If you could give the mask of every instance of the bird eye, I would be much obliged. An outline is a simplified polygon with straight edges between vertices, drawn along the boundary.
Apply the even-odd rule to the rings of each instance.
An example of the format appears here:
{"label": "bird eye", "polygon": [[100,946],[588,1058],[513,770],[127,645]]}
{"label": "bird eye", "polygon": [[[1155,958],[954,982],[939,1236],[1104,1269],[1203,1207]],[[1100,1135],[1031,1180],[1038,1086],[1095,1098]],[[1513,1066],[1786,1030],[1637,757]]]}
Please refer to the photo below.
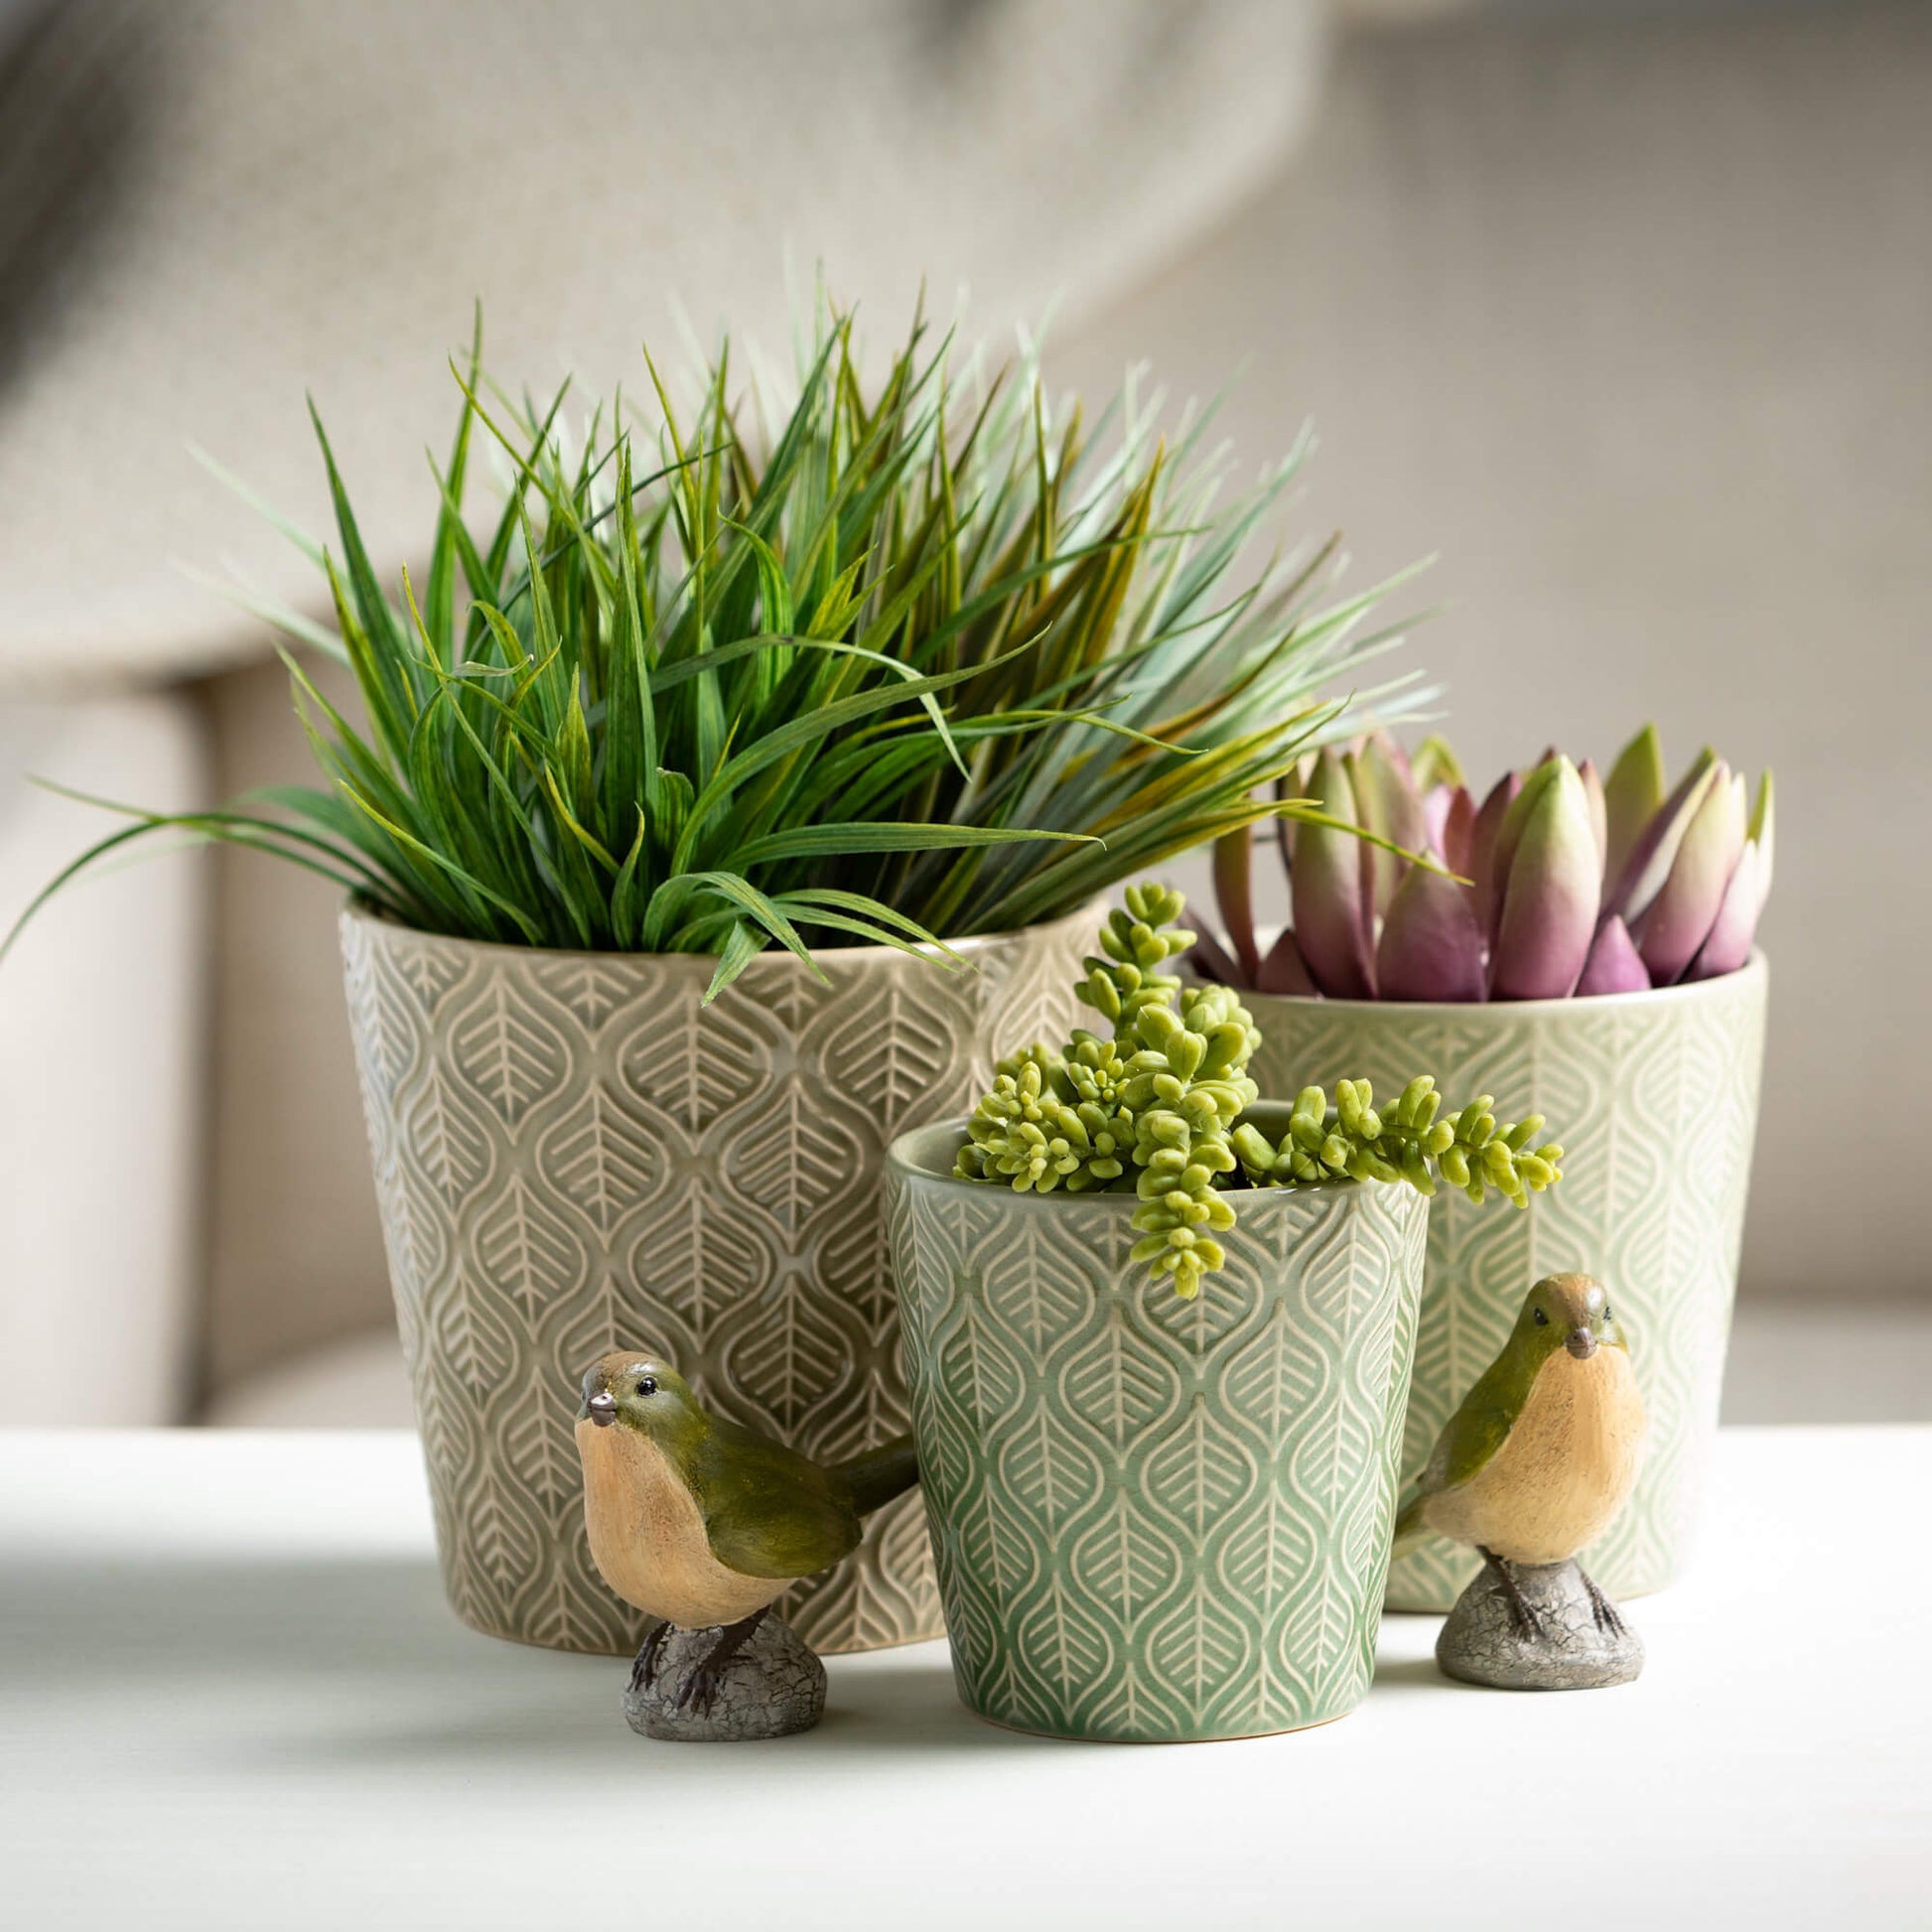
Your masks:
{"label": "bird eye", "polygon": [[658,1386],[655,1379],[649,1376],[644,1376],[635,1385],[635,1393],[641,1397],[647,1397],[655,1394]]}
{"label": "bird eye", "polygon": [[1547,1312],[1540,1307],[1534,1311],[1534,1317],[1537,1325],[1548,1325],[1549,1318]]}
{"label": "bird eye", "polygon": [[1613,1318],[1612,1312],[1607,1304],[1602,1311],[1602,1320],[1606,1323],[1610,1322]]}

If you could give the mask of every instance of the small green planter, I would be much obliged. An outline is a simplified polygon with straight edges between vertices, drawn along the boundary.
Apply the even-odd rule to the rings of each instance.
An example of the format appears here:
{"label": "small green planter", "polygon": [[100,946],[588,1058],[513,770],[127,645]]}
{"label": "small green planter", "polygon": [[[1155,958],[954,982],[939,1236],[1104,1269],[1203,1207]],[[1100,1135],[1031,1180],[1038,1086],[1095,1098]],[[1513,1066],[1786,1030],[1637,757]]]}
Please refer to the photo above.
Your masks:
{"label": "small green planter", "polygon": [[[1399,1446],[1418,1312],[1428,1202],[1408,1187],[1367,1185],[1241,1191],[1224,1269],[1187,1302],[1131,1260],[1133,1195],[1021,1194],[950,1177],[965,1123],[953,1121],[901,1136],[887,1154],[888,1213],[924,1492],[960,1696],[979,1716],[1018,1729],[1085,1739],[1181,1742],[1265,1734],[1323,1723],[1353,1710],[1369,1684],[1390,1542]],[[1252,1111],[1266,1132],[1285,1133],[1288,1108],[1263,1104]]]}
{"label": "small green planter", "polygon": [[[1427,1274],[1401,1473],[1419,1473],[1444,1423],[1501,1346],[1530,1284],[1550,1271],[1583,1270],[1607,1283],[1626,1333],[1647,1411],[1645,1457],[1633,1495],[1601,1543],[1583,1558],[1593,1579],[1618,1599],[1660,1589],[1681,1573],[1693,1532],[1704,1467],[1717,1425],[1756,1118],[1768,973],[1760,953],[1735,974],[1666,989],[1586,999],[1456,1005],[1244,996],[1264,1039],[1249,1068],[1265,1094],[1365,1076],[1388,1094],[1422,1071],[1455,1094],[1495,1093],[1513,1118],[1540,1111],[1566,1152],[1563,1182],[1520,1213],[1442,1192],[1431,1211]],[[1433,1538],[1392,1566],[1387,1602],[1394,1609],[1448,1610],[1479,1565],[1472,1554]]]}

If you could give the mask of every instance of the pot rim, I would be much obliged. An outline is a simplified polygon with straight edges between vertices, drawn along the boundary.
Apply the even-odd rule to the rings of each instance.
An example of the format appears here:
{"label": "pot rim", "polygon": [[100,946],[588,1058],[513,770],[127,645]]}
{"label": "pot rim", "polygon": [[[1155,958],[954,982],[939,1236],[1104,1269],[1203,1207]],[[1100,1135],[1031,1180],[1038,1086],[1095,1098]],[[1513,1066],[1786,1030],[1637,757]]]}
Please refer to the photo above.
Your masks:
{"label": "pot rim", "polygon": [[[440,933],[408,924],[355,893],[345,896],[341,916],[389,933],[423,941],[526,959],[586,960],[602,963],[650,962],[658,964],[690,962],[693,968],[714,969],[718,955],[689,952],[657,952],[550,947],[478,940],[462,935]],[[997,945],[1073,922],[1096,926],[1110,902],[1103,894],[1083,907],[1054,919],[1000,931],[964,935],[944,942],[953,952],[968,955],[988,952]],[[924,942],[908,940],[910,955],[882,942],[810,947],[813,957],[840,960],[867,955],[900,958],[913,956],[940,963],[945,955]],[[793,954],[775,951],[759,957],[788,960],[794,967],[803,967]]]}
{"label": "pot rim", "polygon": [[1467,1018],[1479,1014],[1514,1017],[1586,1012],[1693,1001],[1720,989],[1754,979],[1761,983],[1768,977],[1768,961],[1762,948],[1754,946],[1746,962],[1733,972],[1699,980],[1620,993],[1519,1001],[1422,1002],[1333,998],[1325,995],[1277,994],[1234,988],[1252,1013],[1261,1003],[1328,1010],[1338,1013]]}
{"label": "pot rim", "polygon": [[[955,1150],[967,1138],[968,1116],[957,1116],[912,1127],[894,1138],[885,1152],[886,1172],[902,1179],[917,1179],[983,1194],[992,1183],[963,1179],[946,1170],[936,1169],[915,1158],[912,1143],[943,1132]],[[1378,1196],[1389,1192],[1413,1194],[1427,1206],[1426,1197],[1398,1183],[1376,1184],[1352,1180],[1294,1186],[1232,1189],[1243,1210],[1273,1200],[1305,1202],[1337,1201]],[[1067,1202],[1081,1207],[1104,1203],[1116,1204],[1121,1212],[1129,1214],[1141,1204],[1137,1194],[1106,1191],[1072,1193],[1056,1188],[1043,1193],[1007,1187],[993,1190],[1010,1202],[1031,1211],[1053,1211]],[[1286,1133],[1293,1102],[1263,1098],[1240,1116]]]}

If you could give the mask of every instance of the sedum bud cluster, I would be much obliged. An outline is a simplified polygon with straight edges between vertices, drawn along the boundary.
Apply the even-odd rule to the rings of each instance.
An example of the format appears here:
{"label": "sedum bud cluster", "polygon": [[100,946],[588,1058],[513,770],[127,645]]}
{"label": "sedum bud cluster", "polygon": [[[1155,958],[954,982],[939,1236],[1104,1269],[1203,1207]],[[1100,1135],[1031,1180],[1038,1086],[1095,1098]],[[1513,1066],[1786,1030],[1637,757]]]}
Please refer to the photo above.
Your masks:
{"label": "sedum bud cluster", "polygon": [[1172,1277],[1181,1297],[1196,1295],[1202,1275],[1224,1265],[1217,1234],[1234,1225],[1234,1212],[1215,1189],[1219,1177],[1239,1171],[1228,1137],[1237,1118],[1258,1092],[1244,1070],[1260,1038],[1238,997],[1224,987],[1184,984],[1162,967],[1194,943],[1194,934],[1173,926],[1185,903],[1180,894],[1149,884],[1128,889],[1126,909],[1112,911],[1100,934],[1101,956],[1090,956],[1076,996],[1110,1026],[1110,1035],[1077,1030],[1062,1053],[1037,1044],[999,1064],[993,1089],[975,1111],[954,1172],[963,1178],[1006,1182],[1018,1190],[1136,1191],[1135,1258]]}
{"label": "sedum bud cluster", "polygon": [[1338,1081],[1333,1104],[1319,1086],[1304,1088],[1293,1107],[1289,1132],[1276,1147],[1250,1123],[1237,1126],[1230,1140],[1247,1178],[1254,1184],[1314,1184],[1346,1180],[1404,1181],[1433,1196],[1438,1175],[1481,1204],[1491,1187],[1518,1206],[1561,1179],[1564,1149],[1553,1142],[1532,1150],[1529,1145],[1546,1123],[1536,1114],[1518,1123],[1497,1123],[1492,1096],[1480,1095],[1457,1113],[1440,1116],[1442,1098],[1430,1076],[1414,1078],[1386,1112],[1375,1109],[1370,1081]]}
{"label": "sedum bud cluster", "polygon": [[999,1062],[993,1087],[974,1110],[954,1171],[957,1177],[1038,1192],[1135,1192],[1133,1256],[1190,1299],[1226,1258],[1217,1236],[1234,1225],[1235,1213],[1220,1186],[1320,1184],[1355,1181],[1405,1182],[1432,1196],[1439,1176],[1481,1202],[1491,1187],[1518,1205],[1561,1178],[1562,1147],[1529,1145],[1544,1125],[1541,1115],[1499,1126],[1487,1094],[1447,1116],[1432,1078],[1420,1075],[1387,1109],[1377,1110],[1369,1081],[1339,1081],[1333,1100],[1317,1085],[1302,1090],[1279,1147],[1241,1116],[1259,1093],[1245,1069],[1261,1038],[1237,993],[1222,984],[1185,983],[1162,968],[1196,941],[1175,923],[1185,904],[1180,895],[1150,883],[1128,890],[1125,909],[1111,912],[1075,994],[1112,1032],[1075,1031],[1062,1051],[1036,1043]]}

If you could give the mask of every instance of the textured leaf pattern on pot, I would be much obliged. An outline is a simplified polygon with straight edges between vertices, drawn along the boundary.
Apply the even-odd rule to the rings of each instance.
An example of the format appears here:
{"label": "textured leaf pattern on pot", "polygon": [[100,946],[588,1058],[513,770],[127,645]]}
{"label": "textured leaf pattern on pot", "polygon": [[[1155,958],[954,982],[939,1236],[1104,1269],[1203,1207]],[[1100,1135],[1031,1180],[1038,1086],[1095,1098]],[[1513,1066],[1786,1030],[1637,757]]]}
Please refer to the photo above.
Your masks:
{"label": "textured leaf pattern on pot", "polygon": [[1315,1723],[1353,1707],[1369,1679],[1394,1494],[1400,1396],[1410,1360],[1428,1207],[1411,1189],[1365,1185],[1247,1193],[1226,1261],[1187,1302],[1132,1261],[1131,1196],[1034,1196],[891,1171],[889,1219],[904,1311],[904,1349],[956,1672],[969,1704],[1000,1723],[1061,1734],[1151,1739],[1240,1735]]}
{"label": "textured leaf pattern on pot", "polygon": [[[1584,1563],[1615,1598],[1661,1588],[1681,1573],[1716,1420],[1756,1118],[1766,985],[1762,962],[1722,978],[1623,998],[1485,1007],[1395,1007],[1253,997],[1263,1040],[1252,1068],[1265,1093],[1286,1082],[1365,1076],[1384,1084],[1424,1066],[1451,1091],[1492,1091],[1564,1125],[1565,1180],[1521,1213],[1488,1213],[1448,1189],[1431,1206],[1428,1260],[1402,1464],[1405,1479],[1419,1472],[1449,1415],[1501,1347],[1529,1283],[1554,1270],[1583,1270],[1608,1283],[1616,1299],[1649,1417],[1644,1460],[1630,1502]],[[1448,1609],[1480,1561],[1434,1539],[1392,1566],[1389,1602],[1399,1609]]]}
{"label": "textured leaf pattern on pot", "polygon": [[[345,983],[397,1310],[421,1424],[446,1586],[458,1612],[481,1628],[534,1642],[609,1652],[634,1651],[641,1619],[608,1590],[589,1560],[571,1427],[582,1365],[619,1344],[661,1348],[719,1413],[780,1433],[809,1454],[836,1461],[903,1431],[909,1416],[878,1184],[884,1147],[902,1110],[962,1112],[992,1074],[985,1041],[1065,1032],[1091,914],[970,945],[977,971],[953,975],[881,946],[824,953],[825,986],[784,953],[759,954],[723,998],[700,1005],[714,963],[697,955],[621,957],[467,944],[349,911],[342,922]],[[879,1513],[856,1557],[787,1596],[780,1611],[820,1651],[861,1648],[939,1633],[939,1606],[919,1498],[908,1495]]]}

